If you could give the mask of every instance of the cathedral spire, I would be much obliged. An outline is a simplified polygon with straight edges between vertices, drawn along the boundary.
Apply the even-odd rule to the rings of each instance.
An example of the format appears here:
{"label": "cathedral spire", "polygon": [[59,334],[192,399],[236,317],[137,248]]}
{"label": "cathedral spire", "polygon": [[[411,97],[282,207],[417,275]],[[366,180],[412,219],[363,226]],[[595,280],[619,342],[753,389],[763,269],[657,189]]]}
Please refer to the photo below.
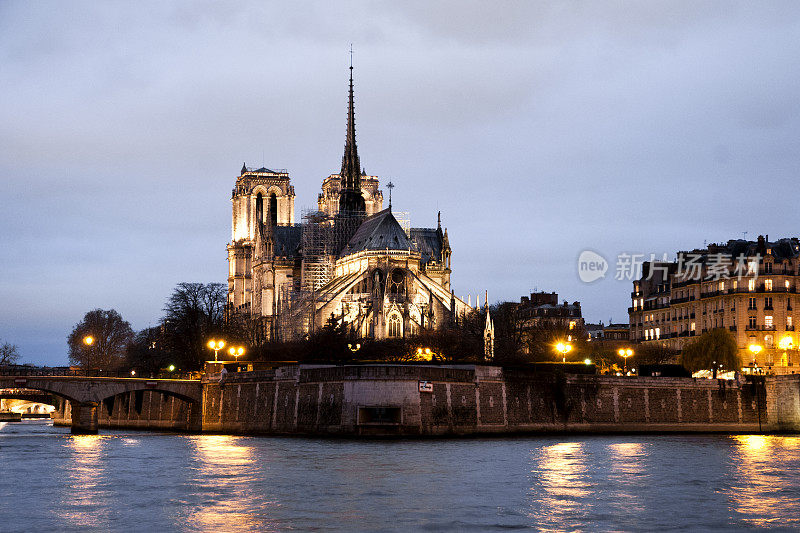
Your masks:
{"label": "cathedral spire", "polygon": [[354,107],[353,72],[352,62],[350,68],[349,90],[346,139],[341,171],[342,189],[349,189],[360,191],[360,187],[361,167],[357,149],[355,128]]}
{"label": "cathedral spire", "polygon": [[352,51],[351,46],[351,55],[347,125],[345,146],[340,175],[341,179],[340,212],[359,213],[365,211],[364,201],[361,191],[361,166],[357,150],[355,129]]}

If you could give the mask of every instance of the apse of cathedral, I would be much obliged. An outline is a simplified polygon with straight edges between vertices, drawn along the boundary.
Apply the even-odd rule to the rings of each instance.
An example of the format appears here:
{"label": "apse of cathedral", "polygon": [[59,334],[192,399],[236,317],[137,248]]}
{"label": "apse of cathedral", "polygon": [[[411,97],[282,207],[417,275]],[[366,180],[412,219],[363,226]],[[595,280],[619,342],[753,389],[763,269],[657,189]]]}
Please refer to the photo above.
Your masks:
{"label": "apse of cathedral", "polygon": [[378,176],[368,176],[361,165],[356,141],[353,83],[353,71],[351,65],[345,143],[340,172],[324,179],[315,210],[303,213],[300,223],[296,222],[294,189],[287,171],[243,166],[232,193],[232,239],[228,247],[228,312],[251,317],[262,325],[265,338],[272,340],[288,340],[302,338],[327,324],[343,324],[357,338],[401,338],[451,323],[473,309],[451,291],[451,250],[446,229],[442,230],[440,214],[437,228],[404,228],[392,211],[390,194],[389,208],[384,209]]}

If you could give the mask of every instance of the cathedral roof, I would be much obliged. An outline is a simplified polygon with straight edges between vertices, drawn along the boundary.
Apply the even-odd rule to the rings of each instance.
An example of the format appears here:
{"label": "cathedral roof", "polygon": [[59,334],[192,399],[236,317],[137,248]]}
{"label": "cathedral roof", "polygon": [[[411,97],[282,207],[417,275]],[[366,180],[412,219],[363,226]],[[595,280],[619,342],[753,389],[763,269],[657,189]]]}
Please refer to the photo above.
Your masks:
{"label": "cathedral roof", "polygon": [[341,257],[362,251],[371,250],[415,250],[414,246],[407,236],[402,228],[388,208],[366,219],[359,227],[342,252]]}
{"label": "cathedral roof", "polygon": [[441,232],[435,228],[411,228],[411,238],[420,254],[422,262],[426,263],[432,260],[439,260],[442,252],[442,239]]}

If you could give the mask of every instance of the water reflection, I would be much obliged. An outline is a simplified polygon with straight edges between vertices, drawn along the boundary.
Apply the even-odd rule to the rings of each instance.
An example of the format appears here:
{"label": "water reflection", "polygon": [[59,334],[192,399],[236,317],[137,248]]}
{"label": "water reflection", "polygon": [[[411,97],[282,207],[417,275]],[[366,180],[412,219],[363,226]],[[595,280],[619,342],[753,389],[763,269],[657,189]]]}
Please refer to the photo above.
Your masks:
{"label": "water reflection", "polygon": [[69,436],[65,441],[64,446],[69,454],[65,463],[66,485],[61,493],[63,513],[60,517],[67,523],[77,528],[99,528],[108,522],[110,510],[108,490],[104,483],[105,478],[104,453],[104,438],[97,435]]}
{"label": "water reflection", "polygon": [[[734,479],[727,492],[734,512],[739,514],[741,519],[753,526],[764,526],[775,525],[788,526],[787,517],[787,509],[800,509],[800,501],[793,480],[785,476],[786,471],[797,471],[798,465],[796,449],[800,444],[800,437],[786,437],[755,435],[741,435],[731,437],[735,447],[734,466]],[[791,523],[797,526],[799,519],[795,516]]]}
{"label": "water reflection", "polygon": [[609,461],[613,489],[610,501],[611,506],[617,508],[618,512],[623,515],[633,512],[644,512],[644,507],[640,498],[642,491],[646,482],[647,472],[645,466],[646,449],[644,443],[630,442],[621,442],[608,445],[608,451],[610,452]]}
{"label": "water reflection", "polygon": [[254,451],[251,438],[247,438],[220,435],[216,436],[199,436],[191,439],[195,464],[193,481],[195,492],[193,501],[197,502],[189,510],[186,520],[181,520],[181,526],[200,531],[230,531],[277,530],[261,513],[269,513],[269,506],[262,507],[263,503],[255,500],[253,491],[258,482]]}
{"label": "water reflection", "polygon": [[531,489],[532,505],[532,513],[539,523],[557,523],[563,518],[585,513],[591,505],[589,497],[592,492],[593,486],[587,474],[586,456],[583,443],[575,442],[564,442],[540,448],[534,456],[533,481],[534,485]]}

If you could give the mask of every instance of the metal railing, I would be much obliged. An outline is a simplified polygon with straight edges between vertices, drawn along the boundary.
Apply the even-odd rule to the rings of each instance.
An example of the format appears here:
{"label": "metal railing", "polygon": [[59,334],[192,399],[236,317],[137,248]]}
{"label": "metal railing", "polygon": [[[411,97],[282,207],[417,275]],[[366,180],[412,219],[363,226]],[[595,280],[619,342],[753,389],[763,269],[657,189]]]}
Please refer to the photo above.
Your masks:
{"label": "metal railing", "polygon": [[88,372],[84,369],[77,369],[57,367],[35,367],[13,366],[0,366],[0,377],[16,376],[35,377],[73,377],[106,378],[151,379],[170,379],[199,380],[201,376],[202,372],[151,372],[141,373],[138,371],[132,374],[130,370],[124,371],[112,371],[92,370]]}

